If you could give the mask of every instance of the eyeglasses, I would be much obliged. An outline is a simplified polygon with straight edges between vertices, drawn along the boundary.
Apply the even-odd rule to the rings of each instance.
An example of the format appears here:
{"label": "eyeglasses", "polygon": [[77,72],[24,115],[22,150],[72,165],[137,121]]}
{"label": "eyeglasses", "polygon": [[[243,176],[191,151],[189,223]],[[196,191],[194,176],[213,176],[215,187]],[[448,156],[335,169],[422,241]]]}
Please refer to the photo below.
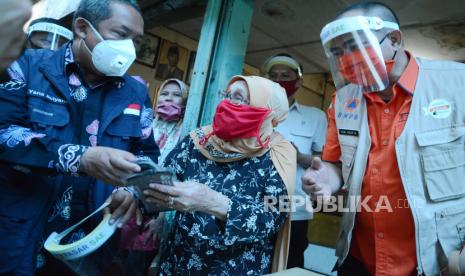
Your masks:
{"label": "eyeglasses", "polygon": [[240,105],[245,104],[243,105],[248,105],[250,104],[248,100],[232,94],[227,91],[220,91],[219,93],[221,97],[222,98],[228,100],[234,104]]}
{"label": "eyeglasses", "polygon": [[[352,52],[357,50],[361,48],[362,47],[366,48],[370,46],[371,42],[367,40],[363,40],[362,42],[362,46],[356,43],[355,39],[352,38],[345,41],[343,41],[341,46],[334,46],[329,48],[329,50],[333,56],[337,57],[341,57],[346,52]],[[387,33],[378,43],[381,45],[387,37],[388,37],[389,33]]]}

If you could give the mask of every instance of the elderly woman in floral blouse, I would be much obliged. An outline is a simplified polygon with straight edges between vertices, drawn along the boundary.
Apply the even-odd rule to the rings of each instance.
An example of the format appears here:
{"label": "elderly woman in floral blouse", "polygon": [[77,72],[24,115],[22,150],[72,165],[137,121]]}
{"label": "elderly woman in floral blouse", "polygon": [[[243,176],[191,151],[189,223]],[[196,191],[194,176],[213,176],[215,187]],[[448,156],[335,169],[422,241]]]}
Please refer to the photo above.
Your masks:
{"label": "elderly woman in floral blouse", "polygon": [[167,158],[165,165],[173,169],[181,182],[175,182],[173,186],[150,184],[151,188],[144,192],[148,197],[148,201],[178,210],[170,236],[168,249],[163,256],[161,266],[162,274],[171,275],[259,275],[282,269],[286,265],[289,226],[287,214],[273,208],[265,209],[265,198],[285,196],[293,193],[296,165],[296,153],[293,146],[272,129],[288,115],[288,105],[285,92],[278,84],[260,77],[248,77],[238,76],[233,78],[227,88],[227,98],[221,102],[217,108],[212,125],[195,130],[179,144]]}

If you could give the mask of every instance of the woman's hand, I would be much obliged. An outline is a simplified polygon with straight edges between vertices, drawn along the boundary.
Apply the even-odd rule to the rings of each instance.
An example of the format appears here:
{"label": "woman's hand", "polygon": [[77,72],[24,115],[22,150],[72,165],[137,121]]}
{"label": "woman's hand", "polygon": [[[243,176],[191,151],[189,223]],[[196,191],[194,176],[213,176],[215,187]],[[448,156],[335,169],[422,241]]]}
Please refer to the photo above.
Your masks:
{"label": "woman's hand", "polygon": [[221,220],[226,220],[227,213],[229,208],[229,198],[222,194],[211,189],[207,185],[191,181],[185,182],[174,182],[174,186],[170,186],[158,184],[150,184],[150,189],[145,190],[144,194],[149,197],[145,200],[149,203],[153,203],[166,208],[172,208],[178,211],[185,212],[193,212],[195,211],[202,212],[213,215]]}

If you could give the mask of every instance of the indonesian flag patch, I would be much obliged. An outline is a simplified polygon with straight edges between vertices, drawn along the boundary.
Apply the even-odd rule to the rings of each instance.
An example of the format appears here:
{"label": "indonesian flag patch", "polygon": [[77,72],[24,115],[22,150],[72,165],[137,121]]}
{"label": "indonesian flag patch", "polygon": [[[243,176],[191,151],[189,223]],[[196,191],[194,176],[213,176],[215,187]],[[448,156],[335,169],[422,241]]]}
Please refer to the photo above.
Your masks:
{"label": "indonesian flag patch", "polygon": [[140,105],[136,104],[131,104],[126,108],[124,109],[123,114],[133,115],[138,116],[140,116],[140,109],[141,109]]}

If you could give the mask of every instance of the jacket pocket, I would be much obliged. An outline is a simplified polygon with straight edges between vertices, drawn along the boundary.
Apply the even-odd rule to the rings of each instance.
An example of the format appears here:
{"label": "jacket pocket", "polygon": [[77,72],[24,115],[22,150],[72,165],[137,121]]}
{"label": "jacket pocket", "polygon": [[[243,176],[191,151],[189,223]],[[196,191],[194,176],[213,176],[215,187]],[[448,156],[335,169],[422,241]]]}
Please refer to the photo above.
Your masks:
{"label": "jacket pocket", "polygon": [[141,137],[142,134],[141,129],[140,118],[136,116],[126,115],[122,115],[117,118],[109,125],[105,131],[109,134],[113,136],[126,137]]}
{"label": "jacket pocket", "polygon": [[53,126],[62,127],[68,124],[70,120],[69,112],[66,105],[53,103],[43,100],[39,98],[30,98],[29,103],[28,112],[30,121],[35,124],[41,126]]}
{"label": "jacket pocket", "polygon": [[430,200],[437,202],[464,197],[465,195],[465,182],[462,181],[465,176],[465,127],[462,131],[454,128],[436,131],[416,134],[417,140],[420,146],[420,157],[424,174],[424,179]]}
{"label": "jacket pocket", "polygon": [[311,154],[312,152],[313,133],[311,130],[307,129],[297,129],[291,131],[291,136],[289,140],[291,141],[298,147],[299,151],[305,154]]}
{"label": "jacket pocket", "polygon": [[465,206],[454,206],[446,208],[435,213],[435,219],[438,237],[440,246],[442,250],[443,256],[439,256],[439,260],[443,260],[444,263],[440,265],[442,267],[447,265],[447,259],[453,250],[460,250],[464,244],[465,236]]}

